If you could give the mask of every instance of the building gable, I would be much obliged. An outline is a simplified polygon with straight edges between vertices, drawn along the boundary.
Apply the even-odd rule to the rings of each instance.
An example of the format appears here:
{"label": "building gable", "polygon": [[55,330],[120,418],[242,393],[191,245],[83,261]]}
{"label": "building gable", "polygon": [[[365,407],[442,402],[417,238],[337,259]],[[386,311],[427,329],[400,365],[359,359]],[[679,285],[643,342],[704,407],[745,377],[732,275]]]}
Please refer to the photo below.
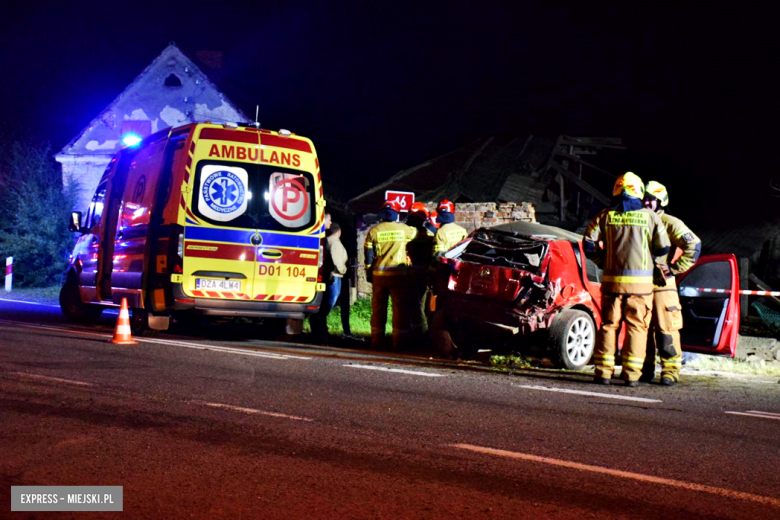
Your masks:
{"label": "building gable", "polygon": [[226,98],[203,71],[172,42],[119,96],[58,154],[58,161],[60,155],[114,155],[122,146],[121,139],[129,132],[143,137],[166,127],[173,127],[197,121],[230,122],[247,122],[247,118],[236,105]]}

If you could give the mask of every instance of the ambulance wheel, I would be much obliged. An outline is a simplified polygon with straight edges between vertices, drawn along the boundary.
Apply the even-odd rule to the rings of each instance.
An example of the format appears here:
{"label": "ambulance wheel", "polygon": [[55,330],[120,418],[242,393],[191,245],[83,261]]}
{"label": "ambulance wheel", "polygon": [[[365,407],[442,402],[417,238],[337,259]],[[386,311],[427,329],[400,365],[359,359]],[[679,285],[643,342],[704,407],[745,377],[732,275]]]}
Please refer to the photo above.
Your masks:
{"label": "ambulance wheel", "polygon": [[596,333],[594,322],[586,312],[574,309],[569,309],[561,312],[555,319],[551,328],[551,337],[555,361],[558,366],[570,370],[582,370],[590,361],[594,350]]}
{"label": "ambulance wheel", "polygon": [[77,283],[74,276],[70,276],[61,289],[59,296],[59,301],[62,312],[68,320],[78,323],[90,323],[98,320],[102,312],[102,307],[86,304],[82,301]]}
{"label": "ambulance wheel", "polygon": [[149,325],[149,314],[147,310],[137,308],[132,310],[130,321],[132,335],[142,337],[154,337],[158,335],[160,331],[152,329]]}
{"label": "ambulance wheel", "polygon": [[450,322],[443,310],[437,310],[433,315],[430,322],[429,329],[433,341],[434,347],[440,356],[448,359],[467,358],[476,354],[477,350],[464,334],[458,328],[455,324]]}

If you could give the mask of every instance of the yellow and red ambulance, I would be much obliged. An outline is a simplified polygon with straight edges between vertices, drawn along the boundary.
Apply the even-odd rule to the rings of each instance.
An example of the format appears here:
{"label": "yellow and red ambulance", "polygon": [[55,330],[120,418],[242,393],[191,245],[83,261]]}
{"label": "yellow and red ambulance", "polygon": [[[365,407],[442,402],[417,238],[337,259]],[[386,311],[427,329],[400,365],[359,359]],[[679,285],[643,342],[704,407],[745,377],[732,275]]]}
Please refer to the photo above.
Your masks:
{"label": "yellow and red ambulance", "polygon": [[131,320],[135,333],[167,329],[172,315],[185,314],[288,319],[288,332],[298,331],[306,315],[317,312],[325,288],[321,278],[324,232],[324,198],[318,158],[312,141],[284,130],[274,132],[250,125],[195,123],[149,135],[136,146],[123,149],[112,159],[99,183],[86,216],[74,212],[69,228],[82,233],[74,248],[60,298],[61,308],[69,319],[80,321],[97,318],[104,308],[115,307],[126,297],[132,310]]}

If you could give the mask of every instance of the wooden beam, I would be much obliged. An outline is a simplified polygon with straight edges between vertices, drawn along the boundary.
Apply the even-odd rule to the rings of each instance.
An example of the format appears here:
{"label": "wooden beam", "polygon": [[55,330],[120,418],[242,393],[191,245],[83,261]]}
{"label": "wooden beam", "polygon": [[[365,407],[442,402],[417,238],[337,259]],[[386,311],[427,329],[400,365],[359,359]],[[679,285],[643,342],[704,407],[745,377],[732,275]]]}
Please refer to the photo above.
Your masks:
{"label": "wooden beam", "polygon": [[614,179],[617,179],[619,176],[602,169],[574,155],[567,154],[562,152],[558,152],[557,155],[566,159],[574,161],[580,163],[580,164],[593,169]]}
{"label": "wooden beam", "polygon": [[551,164],[551,168],[571,182],[580,189],[591,195],[596,199],[603,203],[604,205],[609,206],[612,200],[597,189],[585,181],[581,179],[575,174],[567,170],[557,163],[553,161]]}
{"label": "wooden beam", "polygon": [[[774,291],[771,287],[760,279],[754,274],[750,273],[748,278],[762,291]],[[772,296],[767,296],[771,299],[776,303],[780,304],[780,300],[776,297]]]}

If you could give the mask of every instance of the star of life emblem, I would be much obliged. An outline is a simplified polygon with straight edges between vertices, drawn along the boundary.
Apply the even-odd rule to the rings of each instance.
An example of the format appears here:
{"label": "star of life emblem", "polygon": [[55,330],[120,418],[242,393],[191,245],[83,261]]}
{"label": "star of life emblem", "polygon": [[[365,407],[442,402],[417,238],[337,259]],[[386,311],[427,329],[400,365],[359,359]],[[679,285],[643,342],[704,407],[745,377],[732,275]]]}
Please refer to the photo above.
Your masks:
{"label": "star of life emblem", "polygon": [[248,174],[243,168],[214,165],[208,165],[203,167],[201,174],[200,197],[198,204],[198,210],[205,216],[213,220],[224,222],[232,220],[246,212],[248,199],[247,194]]}

